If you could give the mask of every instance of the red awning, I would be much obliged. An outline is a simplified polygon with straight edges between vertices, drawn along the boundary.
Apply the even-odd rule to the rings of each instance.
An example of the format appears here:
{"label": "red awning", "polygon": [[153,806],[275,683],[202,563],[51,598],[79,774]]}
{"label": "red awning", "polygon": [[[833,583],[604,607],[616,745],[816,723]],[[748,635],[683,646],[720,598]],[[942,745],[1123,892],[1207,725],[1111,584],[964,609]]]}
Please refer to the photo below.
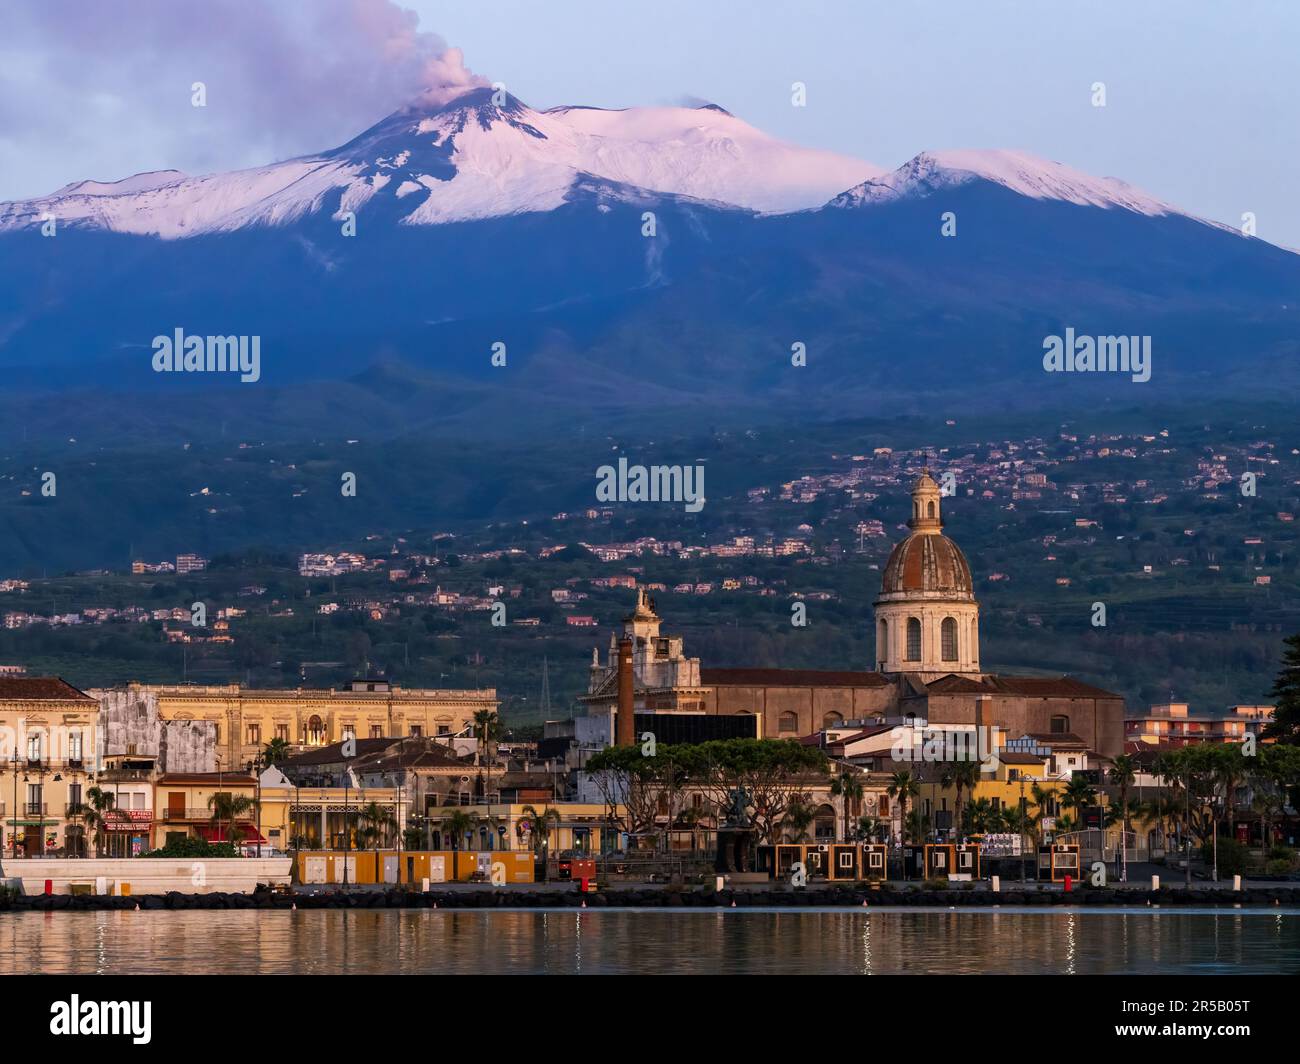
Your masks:
{"label": "red awning", "polygon": [[[268,840],[264,837],[251,825],[237,825],[234,833],[239,845],[269,845]],[[229,824],[223,824],[219,826],[201,826],[199,830],[203,838],[210,843],[220,843],[228,841]]]}

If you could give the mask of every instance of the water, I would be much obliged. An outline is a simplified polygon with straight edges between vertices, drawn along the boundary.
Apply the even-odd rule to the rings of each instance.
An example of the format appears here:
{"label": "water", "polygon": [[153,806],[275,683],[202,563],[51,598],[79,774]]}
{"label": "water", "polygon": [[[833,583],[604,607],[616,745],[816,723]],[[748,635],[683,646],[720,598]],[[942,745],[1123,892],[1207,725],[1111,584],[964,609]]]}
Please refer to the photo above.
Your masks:
{"label": "water", "polygon": [[439,973],[654,974],[730,973],[863,974],[1115,973],[1266,974],[1300,970],[1300,909],[1048,911],[1010,908],[999,910],[574,910],[179,911],[14,913],[0,915],[0,973],[213,974]]}

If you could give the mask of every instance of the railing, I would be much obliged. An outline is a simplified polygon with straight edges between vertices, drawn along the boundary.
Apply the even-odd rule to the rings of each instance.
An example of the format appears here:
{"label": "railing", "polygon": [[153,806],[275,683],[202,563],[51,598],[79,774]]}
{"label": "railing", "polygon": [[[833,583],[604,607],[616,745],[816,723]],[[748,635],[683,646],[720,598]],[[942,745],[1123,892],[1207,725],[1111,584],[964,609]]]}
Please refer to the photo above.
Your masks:
{"label": "railing", "polygon": [[52,760],[48,758],[11,758],[0,759],[0,773],[12,773],[17,770],[47,773],[60,770],[85,771],[85,758],[70,758],[64,761]]}
{"label": "railing", "polygon": [[[199,820],[207,822],[215,822],[218,818],[211,807],[169,807],[156,811],[156,815],[159,822],[175,821],[190,821]],[[238,822],[252,822],[256,817],[256,813],[253,809],[235,814],[234,819]],[[232,818],[227,814],[223,814],[219,819],[223,822],[227,822]]]}
{"label": "railing", "polygon": [[[492,805],[502,807],[510,803],[503,802],[499,793],[491,797],[486,797],[473,795],[449,794],[445,795],[445,801],[440,805],[431,805],[427,808],[433,810],[460,807],[468,807]],[[538,806],[554,804],[548,800],[536,800],[538,801],[522,803]]]}
{"label": "railing", "polygon": [[30,816],[42,816],[48,813],[48,803],[29,803],[24,804],[25,815]]}

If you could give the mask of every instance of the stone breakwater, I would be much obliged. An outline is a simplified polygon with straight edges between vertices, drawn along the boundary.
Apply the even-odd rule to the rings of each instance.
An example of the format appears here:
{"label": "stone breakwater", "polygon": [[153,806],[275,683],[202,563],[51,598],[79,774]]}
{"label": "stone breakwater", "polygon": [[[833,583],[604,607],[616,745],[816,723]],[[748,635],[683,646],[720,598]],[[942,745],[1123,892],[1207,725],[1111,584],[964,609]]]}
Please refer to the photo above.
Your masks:
{"label": "stone breakwater", "polygon": [[0,898],[0,911],[102,911],[231,909],[302,910],[327,909],[564,909],[584,907],[591,909],[630,908],[802,908],[899,907],[990,908],[996,906],[1058,908],[1101,908],[1113,906],[1271,906],[1300,904],[1300,890],[1293,887],[1258,887],[1240,890],[1205,888],[1192,890],[1162,887],[1159,891],[1132,889],[1077,889],[1068,894],[1058,890],[1028,891],[893,890],[827,889],[684,890],[617,888],[586,895],[574,890],[493,890],[312,892],[235,894],[231,893],[182,894],[172,893],[135,897],[79,895],[18,895]]}

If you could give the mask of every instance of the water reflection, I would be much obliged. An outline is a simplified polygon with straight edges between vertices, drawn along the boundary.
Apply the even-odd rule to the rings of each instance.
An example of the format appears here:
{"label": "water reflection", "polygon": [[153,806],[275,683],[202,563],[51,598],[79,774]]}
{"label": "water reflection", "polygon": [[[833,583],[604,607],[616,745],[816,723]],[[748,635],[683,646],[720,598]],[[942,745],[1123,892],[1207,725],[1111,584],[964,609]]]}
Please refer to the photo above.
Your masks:
{"label": "water reflection", "polygon": [[215,973],[254,974],[387,973],[697,974],[718,972],[825,974],[957,973],[1274,973],[1300,968],[1300,911],[1123,911],[1085,912],[1000,909],[996,911],[907,910],[760,911],[752,910],[661,911],[279,911],[12,913],[0,916],[0,973]]}

